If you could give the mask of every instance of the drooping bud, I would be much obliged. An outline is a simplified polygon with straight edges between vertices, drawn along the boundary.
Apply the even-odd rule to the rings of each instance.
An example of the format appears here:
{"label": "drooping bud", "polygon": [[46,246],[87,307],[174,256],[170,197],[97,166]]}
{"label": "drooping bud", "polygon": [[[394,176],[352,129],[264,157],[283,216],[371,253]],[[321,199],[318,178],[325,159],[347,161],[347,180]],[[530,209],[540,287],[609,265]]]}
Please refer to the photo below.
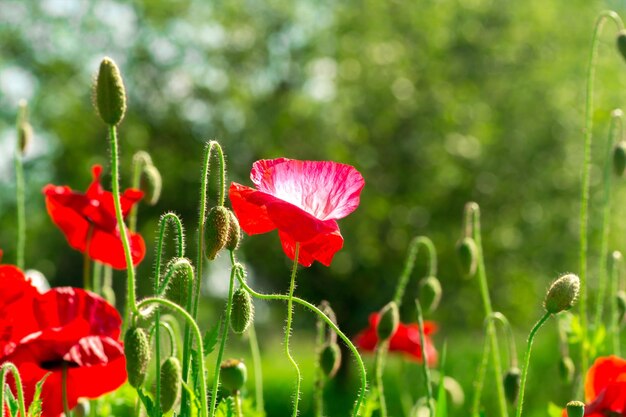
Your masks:
{"label": "drooping bud", "polygon": [[150,164],[143,167],[143,174],[141,184],[141,189],[144,193],[146,198],[145,199],[146,203],[151,206],[154,206],[159,200],[162,188],[162,181],[161,174],[155,166]]}
{"label": "drooping bud", "polygon": [[618,323],[623,323],[626,318],[626,293],[622,290],[620,290],[616,295],[617,308],[618,312]]}
{"label": "drooping bud", "polygon": [[241,237],[241,230],[238,219],[232,211],[228,209],[229,217],[229,232],[227,241],[225,245],[226,249],[230,251],[234,251],[238,248]]}
{"label": "drooping bud", "polygon": [[225,246],[229,236],[230,218],[228,210],[222,206],[215,206],[208,212],[206,219],[206,228],[205,251],[206,255],[209,260],[214,260],[217,255]]}
{"label": "drooping bud", "polygon": [[567,415],[569,417],[583,417],[584,415],[584,411],[585,405],[583,402],[579,401],[571,401],[566,404]]}
{"label": "drooping bud", "polygon": [[573,361],[570,356],[566,356],[560,358],[559,365],[559,373],[562,381],[566,384],[570,384],[573,380],[574,375],[575,371],[575,366]]}
{"label": "drooping bud", "polygon": [[519,395],[520,389],[521,377],[521,373],[520,369],[516,367],[511,367],[506,373],[503,379],[503,384],[505,395],[510,404],[514,404],[517,400]]}
{"label": "drooping bud", "polygon": [[241,288],[238,288],[233,295],[230,323],[231,328],[235,333],[240,334],[245,332],[253,320],[254,312],[253,304],[249,293]]}
{"label": "drooping bud", "polygon": [[478,250],[475,241],[470,237],[465,237],[457,242],[456,249],[461,273],[467,278],[470,278],[475,275],[478,264]]}
{"label": "drooping bud", "polygon": [[396,331],[398,327],[399,323],[399,313],[397,305],[394,301],[392,301],[384,306],[380,313],[380,317],[379,322],[377,326],[377,334],[379,341],[379,343],[388,340]]}
{"label": "drooping bud", "polygon": [[221,383],[223,388],[232,393],[238,392],[245,385],[247,378],[247,369],[242,360],[230,359],[221,364]]}
{"label": "drooping bud", "polygon": [[617,47],[621,55],[625,60],[626,58],[626,30],[622,29],[623,30],[619,31],[616,39]]}
{"label": "drooping bud", "polygon": [[613,166],[615,175],[619,177],[623,176],[626,169],[626,141],[620,141],[616,143],[613,149]]}
{"label": "drooping bud", "polygon": [[106,57],[101,61],[95,87],[95,105],[99,115],[104,122],[109,125],[117,125],[123,118],[126,108],[126,96],[122,78],[118,68],[114,61]]}
{"label": "drooping bud", "polygon": [[341,349],[336,343],[330,342],[323,347],[320,353],[320,365],[323,372],[328,378],[333,378],[336,374],[341,364]]}
{"label": "drooping bud", "polygon": [[160,370],[160,403],[162,411],[165,413],[172,409],[179,396],[181,389],[181,366],[179,360],[175,357],[168,357],[163,363]]}
{"label": "drooping bud", "polygon": [[145,380],[151,355],[148,339],[143,329],[136,327],[132,327],[126,331],[124,339],[124,348],[126,359],[126,367],[128,375],[128,380],[131,385],[136,388],[141,386]]}
{"label": "drooping bud", "polygon": [[554,314],[568,310],[575,304],[579,293],[580,283],[579,277],[573,274],[566,274],[554,281],[548,290],[544,302],[544,307],[547,312]]}
{"label": "drooping bud", "polygon": [[426,313],[430,313],[434,312],[437,308],[440,302],[442,294],[442,290],[440,282],[435,276],[430,276],[420,282],[419,287],[419,297],[420,303]]}

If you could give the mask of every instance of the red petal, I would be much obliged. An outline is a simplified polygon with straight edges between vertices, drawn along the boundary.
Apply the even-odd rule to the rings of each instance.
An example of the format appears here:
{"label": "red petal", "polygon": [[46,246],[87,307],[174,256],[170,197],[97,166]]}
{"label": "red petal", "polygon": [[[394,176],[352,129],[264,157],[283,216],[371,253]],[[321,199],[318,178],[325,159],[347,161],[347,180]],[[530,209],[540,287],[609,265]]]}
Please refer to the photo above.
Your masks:
{"label": "red petal", "polygon": [[[335,253],[341,249],[343,245],[343,239],[338,230],[330,233],[317,235],[313,239],[300,243],[300,247],[298,259],[298,263],[308,268],[316,260],[326,266],[330,266]],[[289,258],[293,260],[295,256],[295,247],[296,241],[289,235],[279,230],[279,234],[284,252]]]}
{"label": "red petal", "polygon": [[[100,230],[101,229],[94,229],[89,245],[89,257],[111,266],[111,268],[125,270],[127,266],[122,241],[118,234],[114,235]],[[131,248],[131,255],[134,266],[138,265],[143,259],[145,255],[145,243],[142,237],[138,234],[128,232]]]}
{"label": "red petal", "polygon": [[22,271],[16,267],[11,265],[0,265],[0,309],[0,356],[5,355],[10,353],[20,339],[33,332],[38,330],[38,326],[36,321],[32,315],[33,301],[39,295],[36,289],[24,275]]}
{"label": "red petal", "polygon": [[248,235],[266,233],[275,229],[276,227],[268,215],[264,200],[258,198],[259,192],[251,188],[236,183],[232,183],[229,189],[229,197],[235,214],[239,221],[241,227]]}
{"label": "red petal", "polygon": [[616,356],[612,355],[611,356],[598,358],[589,370],[586,377],[585,394],[587,401],[590,401],[598,396],[600,392],[616,381],[626,377],[626,360],[620,358]]}

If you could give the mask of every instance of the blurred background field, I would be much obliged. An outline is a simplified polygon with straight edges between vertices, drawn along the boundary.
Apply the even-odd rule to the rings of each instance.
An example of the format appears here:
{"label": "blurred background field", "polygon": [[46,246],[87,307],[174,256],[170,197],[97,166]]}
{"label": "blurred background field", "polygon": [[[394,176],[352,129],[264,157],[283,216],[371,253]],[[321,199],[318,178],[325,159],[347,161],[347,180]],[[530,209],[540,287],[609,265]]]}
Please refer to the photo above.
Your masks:
{"label": "blurred background field", "polygon": [[[15,258],[15,195],[12,156],[15,140],[14,124],[19,98],[28,99],[35,138],[26,160],[28,230],[26,264],[43,272],[54,285],[81,285],[82,255],[69,248],[46,214],[41,188],[50,183],[86,190],[92,163],[108,164],[106,131],[92,109],[90,87],[100,59],[107,54],[119,64],[127,87],[129,108],[120,130],[124,186],[130,183],[132,154],[147,149],[163,176],[163,195],[157,207],[140,206],[139,228],[151,252],[138,269],[141,295],[149,291],[154,235],[158,215],[169,209],[183,216],[192,251],[197,220],[201,149],[205,140],[218,139],[227,154],[229,180],[250,185],[249,170],[254,160],[284,156],[298,159],[333,160],[355,165],[367,181],[358,210],[339,224],[346,244],[329,269],[318,264],[299,272],[297,294],[315,303],[329,299],[346,334],[354,335],[367,324],[367,316],[390,300],[411,237],[428,234],[437,246],[444,295],[441,307],[431,318],[440,324],[435,343],[448,346],[448,373],[460,381],[469,400],[482,345],[482,308],[476,283],[463,280],[456,269],[453,246],[461,234],[462,205],[471,199],[481,204],[488,277],[495,309],[505,313],[517,331],[520,353],[528,330],[538,317],[546,287],[559,273],[578,270],[578,226],[585,71],[594,20],[599,11],[611,7],[624,17],[626,1],[552,0],[498,1],[494,0],[344,1],[269,0],[175,1],[0,0],[0,243],[6,263]],[[609,114],[613,108],[625,105],[626,65],[614,48],[614,27],[607,25],[600,47],[596,102],[592,185],[591,286],[598,261],[600,184]],[[291,373],[278,336],[283,327],[284,306],[256,303],[266,372],[266,394],[269,416],[286,415],[290,402]],[[527,416],[545,416],[549,399],[561,405],[571,397],[571,388],[560,384],[557,374],[556,330],[553,323],[541,332],[529,380]],[[289,266],[275,233],[245,238],[240,251],[256,288],[267,291],[287,291]],[[203,321],[208,325],[217,318],[227,284],[227,261],[223,259],[207,268]],[[348,359],[329,400],[329,415],[344,415],[354,399],[355,370]],[[311,383],[313,318],[298,310],[295,333],[307,388]],[[617,181],[611,249],[626,249],[623,181]],[[390,415],[399,415],[402,363],[397,359],[389,365]],[[408,365],[416,396],[422,384],[415,365]],[[302,416],[310,416],[310,391],[304,392]],[[245,355],[245,344],[232,339],[231,353]],[[452,415],[467,416],[468,401]],[[122,299],[123,276],[119,276],[118,299]],[[413,319],[411,310],[402,312],[405,322]],[[488,411],[493,407],[490,390],[486,394]]]}

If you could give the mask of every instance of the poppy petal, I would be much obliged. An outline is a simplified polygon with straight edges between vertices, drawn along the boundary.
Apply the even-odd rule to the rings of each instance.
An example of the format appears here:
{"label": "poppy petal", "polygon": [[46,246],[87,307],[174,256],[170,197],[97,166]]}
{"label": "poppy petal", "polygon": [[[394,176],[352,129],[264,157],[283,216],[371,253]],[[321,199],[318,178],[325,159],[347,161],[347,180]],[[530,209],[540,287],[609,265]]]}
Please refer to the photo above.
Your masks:
{"label": "poppy petal", "polygon": [[[126,261],[123,244],[119,235],[115,235],[102,231],[99,229],[94,229],[89,244],[89,256],[93,259],[109,265],[113,268],[122,270],[126,268]],[[132,261],[134,266],[138,265],[143,259],[145,255],[145,243],[142,237],[138,234],[129,232],[129,241],[131,248],[131,253]]]}
{"label": "poppy petal", "polygon": [[262,194],[255,189],[241,185],[237,183],[232,183],[229,189],[229,196],[233,210],[240,223],[240,227],[249,235],[266,233],[276,229],[276,227],[267,213],[267,209]]}
{"label": "poppy petal", "polygon": [[[330,266],[335,253],[341,249],[343,245],[343,239],[339,231],[339,229],[330,233],[317,235],[312,239],[304,242],[300,242],[300,246],[298,259],[298,263],[306,267],[311,266],[312,262],[316,260],[326,266]],[[289,235],[279,230],[279,235],[284,252],[292,261],[295,256],[295,249],[296,241]]]}
{"label": "poppy petal", "polygon": [[585,396],[588,402],[600,395],[598,394],[616,381],[623,375],[626,375],[626,360],[620,358],[616,356],[612,355],[611,356],[598,358],[587,372],[585,387]]}

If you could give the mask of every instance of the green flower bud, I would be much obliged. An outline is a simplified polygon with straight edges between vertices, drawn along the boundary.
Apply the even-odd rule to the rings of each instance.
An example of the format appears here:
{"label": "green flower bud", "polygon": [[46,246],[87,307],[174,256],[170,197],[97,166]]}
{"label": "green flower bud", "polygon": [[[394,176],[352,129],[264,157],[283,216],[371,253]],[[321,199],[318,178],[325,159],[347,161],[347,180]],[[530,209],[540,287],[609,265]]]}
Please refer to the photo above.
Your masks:
{"label": "green flower bud", "polygon": [[230,359],[221,364],[221,383],[223,388],[232,393],[238,392],[245,385],[247,378],[247,369],[242,360]]}
{"label": "green flower bud", "polygon": [[160,370],[160,403],[162,411],[165,413],[172,409],[179,396],[181,389],[181,366],[179,360],[175,357],[168,357],[163,363]]}
{"label": "green flower bud", "polygon": [[22,122],[18,127],[18,147],[22,155],[24,155],[28,147],[32,140],[33,132],[32,126],[27,122]]}
{"label": "green flower bud", "polygon": [[118,68],[111,58],[105,57],[101,62],[95,86],[95,106],[102,120],[109,125],[115,125],[119,124],[123,117],[126,109],[126,97],[123,82]]}
{"label": "green flower bud", "polygon": [[90,414],[90,404],[89,400],[85,399],[80,399],[77,404],[72,410],[72,415],[75,417],[88,417]]}
{"label": "green flower bud", "polygon": [[626,59],[626,30],[623,29],[618,33],[616,41],[618,50],[624,59]]}
{"label": "green flower bud", "polygon": [[330,342],[323,347],[320,353],[320,366],[324,374],[329,378],[333,378],[336,374],[341,364],[341,349],[336,343]]}
{"label": "green flower bud", "polygon": [[206,226],[205,253],[209,260],[214,260],[218,253],[223,249],[227,242],[229,237],[230,217],[228,210],[222,206],[214,206],[209,212],[206,218]]}
{"label": "green flower bud", "polygon": [[573,360],[569,356],[565,356],[560,359],[559,364],[559,373],[562,381],[566,384],[570,384],[573,380],[574,375],[575,371],[575,366]]}
{"label": "green flower bud", "polygon": [[162,188],[162,180],[161,175],[157,168],[153,165],[145,165],[143,168],[143,174],[141,184],[141,189],[145,195],[145,200],[148,205],[153,206],[157,203],[160,197],[161,192]]}
{"label": "green flower bud", "polygon": [[230,323],[231,328],[235,333],[240,334],[245,332],[253,320],[254,312],[253,304],[249,293],[240,287],[235,292],[233,296]]}
{"label": "green flower bud", "polygon": [[521,376],[521,371],[516,367],[511,367],[506,373],[503,379],[503,383],[505,395],[508,401],[513,404],[517,401],[519,394],[520,390]]}
{"label": "green flower bud", "polygon": [[469,278],[475,275],[478,263],[478,249],[474,240],[469,237],[465,237],[457,242],[456,249],[460,270],[464,277]]}
{"label": "green flower bud", "polygon": [[380,319],[376,329],[379,340],[379,344],[380,343],[389,339],[396,331],[399,324],[399,313],[398,308],[396,303],[392,301],[383,307],[383,308],[380,312]]}
{"label": "green flower bud", "polygon": [[577,401],[571,401],[566,404],[567,415],[569,417],[583,417],[584,415],[584,411],[585,405],[583,402]]}
{"label": "green flower bud", "polygon": [[442,294],[442,290],[440,282],[435,276],[430,276],[420,282],[419,287],[419,300],[421,305],[426,313],[430,313],[434,312],[437,308],[440,302]]}
{"label": "green flower bud", "polygon": [[133,327],[127,330],[124,339],[124,348],[126,359],[126,367],[128,375],[128,380],[131,386],[138,388],[142,385],[145,380],[151,356],[151,352],[148,339],[143,329],[137,327]]}
{"label": "green flower bud", "polygon": [[241,238],[241,230],[238,219],[233,212],[229,210],[229,232],[227,241],[225,246],[229,251],[233,251],[237,249],[239,245]]}
{"label": "green flower bud", "polygon": [[626,293],[622,290],[620,290],[616,295],[617,308],[618,312],[618,323],[623,323],[626,317]]}
{"label": "green flower bud", "polygon": [[619,177],[623,176],[626,169],[626,141],[621,141],[616,143],[613,149],[613,166],[615,175]]}
{"label": "green flower bud", "polygon": [[554,314],[568,310],[575,304],[579,293],[580,283],[579,277],[573,274],[566,274],[554,281],[548,290],[544,302],[544,307],[547,312]]}

